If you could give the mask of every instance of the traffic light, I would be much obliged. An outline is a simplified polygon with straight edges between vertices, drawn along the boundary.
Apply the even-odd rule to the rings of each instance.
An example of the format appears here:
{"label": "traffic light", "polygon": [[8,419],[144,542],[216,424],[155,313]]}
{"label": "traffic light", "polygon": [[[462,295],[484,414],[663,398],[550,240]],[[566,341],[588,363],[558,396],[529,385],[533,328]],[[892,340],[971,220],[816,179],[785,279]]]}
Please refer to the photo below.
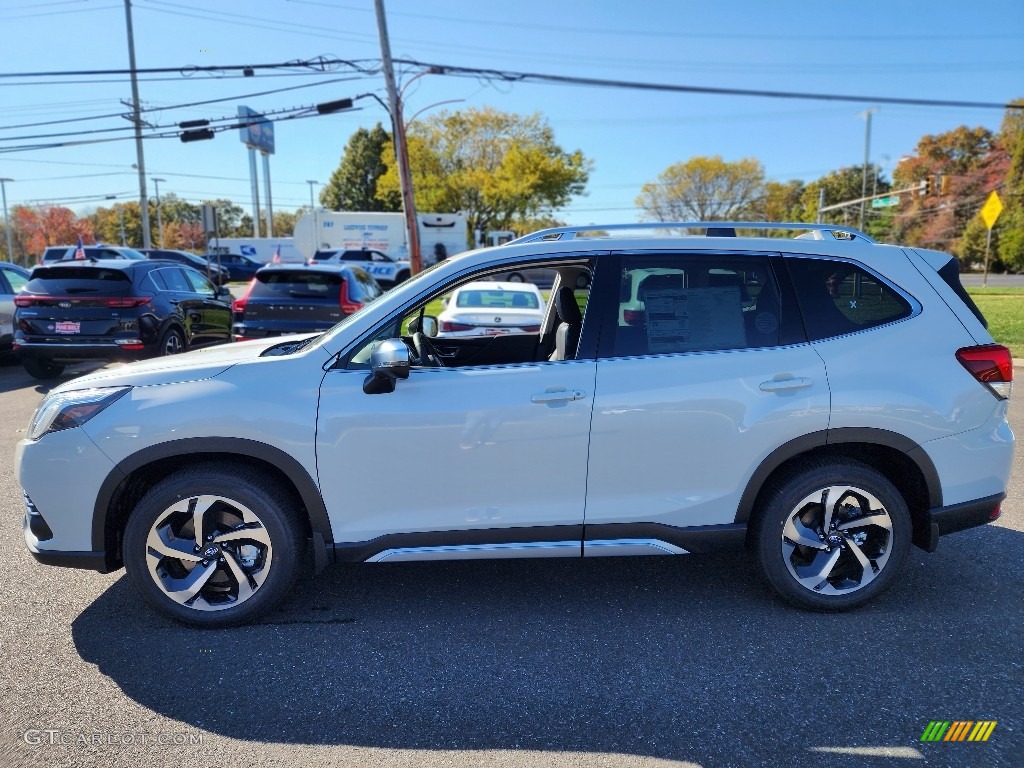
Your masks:
{"label": "traffic light", "polygon": [[924,196],[928,197],[933,195],[935,191],[935,175],[926,177],[924,181],[923,190]]}
{"label": "traffic light", "polygon": [[951,177],[947,175],[942,175],[939,187],[939,192],[940,196],[945,196],[951,193]]}

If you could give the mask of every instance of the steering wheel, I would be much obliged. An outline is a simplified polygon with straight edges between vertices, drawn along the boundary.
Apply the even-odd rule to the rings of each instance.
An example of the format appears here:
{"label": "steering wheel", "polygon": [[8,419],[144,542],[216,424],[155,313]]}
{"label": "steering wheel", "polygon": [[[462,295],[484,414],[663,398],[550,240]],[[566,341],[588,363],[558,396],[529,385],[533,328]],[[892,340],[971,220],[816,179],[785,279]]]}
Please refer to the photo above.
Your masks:
{"label": "steering wheel", "polygon": [[415,332],[412,337],[412,343],[416,354],[419,359],[419,365],[426,367],[433,367],[437,368],[444,367],[444,363],[429,339],[423,332]]}

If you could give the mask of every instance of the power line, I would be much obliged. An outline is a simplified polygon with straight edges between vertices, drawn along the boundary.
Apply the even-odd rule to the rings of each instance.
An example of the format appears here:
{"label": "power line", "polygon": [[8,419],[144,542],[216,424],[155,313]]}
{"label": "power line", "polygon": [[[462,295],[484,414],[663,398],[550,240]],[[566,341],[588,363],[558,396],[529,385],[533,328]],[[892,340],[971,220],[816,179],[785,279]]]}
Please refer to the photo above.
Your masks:
{"label": "power line", "polygon": [[1024,108],[1024,104],[910,98],[762,90],[696,86],[619,80],[509,71],[444,65],[397,58],[394,63],[418,67],[437,75],[480,78],[515,83],[543,83],[668,92],[772,98],[833,101],[861,103],[878,103],[899,105],[1007,110]]}
{"label": "power line", "polygon": [[[210,99],[180,104],[145,107],[139,111],[146,113],[186,108],[274,94],[327,85],[360,80],[360,77],[341,77],[319,82],[249,93],[214,99]],[[22,128],[72,123],[79,123],[85,121],[123,117],[124,111],[99,115],[86,116],[34,123],[0,126],[0,130],[12,130]]]}

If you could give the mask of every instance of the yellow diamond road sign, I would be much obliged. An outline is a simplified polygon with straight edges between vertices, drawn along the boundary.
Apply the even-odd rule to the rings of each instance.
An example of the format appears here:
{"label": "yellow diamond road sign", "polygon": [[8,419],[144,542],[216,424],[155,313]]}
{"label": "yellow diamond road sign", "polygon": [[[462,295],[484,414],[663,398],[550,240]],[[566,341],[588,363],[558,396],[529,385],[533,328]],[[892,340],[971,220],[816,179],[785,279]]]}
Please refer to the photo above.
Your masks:
{"label": "yellow diamond road sign", "polygon": [[982,208],[980,213],[988,229],[992,229],[998,217],[1003,209],[1003,206],[999,197],[995,191],[993,191]]}

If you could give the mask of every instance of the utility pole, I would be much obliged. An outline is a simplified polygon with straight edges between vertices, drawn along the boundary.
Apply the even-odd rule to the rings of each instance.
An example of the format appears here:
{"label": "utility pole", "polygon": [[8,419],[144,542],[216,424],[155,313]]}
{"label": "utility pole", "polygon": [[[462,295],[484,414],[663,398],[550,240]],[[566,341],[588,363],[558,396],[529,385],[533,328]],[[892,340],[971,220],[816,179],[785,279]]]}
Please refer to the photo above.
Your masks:
{"label": "utility pole", "polygon": [[139,98],[131,9],[131,0],[125,0],[125,7],[129,53],[132,96],[133,120],[137,158],[140,199],[140,209],[142,228],[143,248],[152,248],[150,227],[142,136],[142,123]]}
{"label": "utility pole", "polygon": [[319,182],[315,180],[307,180],[306,182],[310,187],[310,207],[311,211],[315,209],[314,196],[314,186],[319,184]]}
{"label": "utility pole", "polygon": [[15,263],[12,242],[12,231],[10,219],[8,215],[5,186],[5,183],[15,181],[10,178],[0,178],[0,197],[2,197],[4,220],[7,245],[7,257],[10,262]]}
{"label": "utility pole", "polygon": [[152,180],[155,186],[156,208],[158,226],[159,244],[161,249],[164,248],[164,238],[162,226],[162,219],[161,204],[159,190],[159,183],[167,181],[165,179],[154,177]]}
{"label": "utility pole", "polygon": [[[862,177],[862,198],[867,198],[867,178],[870,148],[870,141],[872,114],[878,111],[877,107],[868,108],[862,115],[866,118],[866,122],[863,174]],[[862,231],[864,230],[865,212],[865,205],[866,201],[862,199],[860,208],[859,223],[858,228]]]}
{"label": "utility pole", "polygon": [[382,55],[382,67],[386,83],[393,130],[393,135],[399,179],[408,236],[410,264],[410,272],[415,275],[422,270],[422,261],[419,244],[419,236],[407,147],[401,101],[395,81],[383,0],[375,0],[375,4]]}

